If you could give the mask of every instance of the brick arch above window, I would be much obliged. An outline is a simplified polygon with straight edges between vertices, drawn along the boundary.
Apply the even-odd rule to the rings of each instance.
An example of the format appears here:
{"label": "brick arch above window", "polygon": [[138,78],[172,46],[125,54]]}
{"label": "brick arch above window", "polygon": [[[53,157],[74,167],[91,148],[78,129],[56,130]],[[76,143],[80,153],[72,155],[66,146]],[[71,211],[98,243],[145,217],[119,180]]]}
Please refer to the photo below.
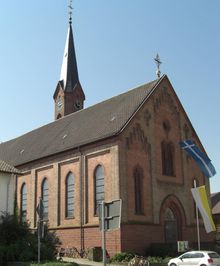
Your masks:
{"label": "brick arch above window", "polygon": [[[165,240],[168,242],[170,242],[167,233],[166,228],[167,222],[176,221],[177,236],[180,241],[182,238],[182,229],[186,224],[186,217],[185,213],[184,208],[181,202],[175,195],[171,194],[172,195],[168,195],[163,201],[161,205],[160,212],[160,224],[164,226]],[[166,238],[167,236],[167,240]]]}
{"label": "brick arch above window", "polygon": [[179,222],[180,220],[181,226],[185,226],[186,224],[186,216],[185,212],[184,207],[181,202],[175,195],[171,194],[164,198],[164,199],[161,204],[160,211],[160,224],[163,224],[164,220],[166,216],[166,211],[169,207],[174,214],[177,220],[178,218]]}

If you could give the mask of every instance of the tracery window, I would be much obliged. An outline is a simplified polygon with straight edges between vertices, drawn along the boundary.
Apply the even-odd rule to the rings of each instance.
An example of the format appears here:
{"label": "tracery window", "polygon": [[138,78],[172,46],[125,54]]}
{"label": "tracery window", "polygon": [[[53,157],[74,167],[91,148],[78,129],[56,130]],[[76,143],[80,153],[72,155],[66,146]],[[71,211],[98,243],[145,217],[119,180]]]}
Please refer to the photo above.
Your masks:
{"label": "tracery window", "polygon": [[172,142],[162,141],[161,145],[161,149],[162,165],[162,174],[168,176],[175,176],[174,163],[174,159],[175,155],[174,152],[175,152],[173,143]]}
{"label": "tracery window", "polygon": [[75,199],[75,178],[72,172],[69,172],[66,178],[66,216],[67,218],[71,218],[74,217],[74,213]]}
{"label": "tracery window", "polygon": [[20,211],[21,221],[24,222],[26,221],[27,215],[27,188],[26,183],[23,183],[21,189],[20,205]]}
{"label": "tracery window", "polygon": [[43,219],[48,219],[48,211],[49,195],[49,190],[47,177],[46,179],[45,177],[42,183],[42,198],[44,210],[43,213]]}
{"label": "tracery window", "polygon": [[94,205],[95,209],[94,210],[95,215],[99,214],[98,213],[98,207],[101,202],[104,201],[104,167],[100,165],[98,165],[95,170],[94,179],[94,189],[95,191],[94,196],[95,194]]}

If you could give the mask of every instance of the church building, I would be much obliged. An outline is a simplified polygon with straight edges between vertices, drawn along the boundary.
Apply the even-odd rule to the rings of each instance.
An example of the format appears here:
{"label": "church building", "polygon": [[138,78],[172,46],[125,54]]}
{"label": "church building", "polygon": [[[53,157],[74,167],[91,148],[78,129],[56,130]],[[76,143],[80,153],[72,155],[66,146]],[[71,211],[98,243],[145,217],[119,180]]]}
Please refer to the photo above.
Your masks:
{"label": "church building", "polygon": [[[72,25],[70,20],[60,77],[55,90],[54,95],[55,121],[16,138],[0,144],[0,159],[19,169],[22,174],[17,174],[16,187],[17,203],[21,220],[28,220],[32,229],[37,227],[37,218],[36,208],[41,196],[44,207],[44,220],[48,225],[50,230],[54,230],[61,241],[63,247],[75,247],[79,252],[89,248],[101,246],[101,233],[99,228],[98,205],[103,201],[108,202],[118,199],[122,200],[121,228],[106,233],[107,251],[111,256],[118,252],[125,251],[131,251],[142,253],[153,243],[175,243],[182,240],[187,240],[191,243],[197,241],[195,207],[190,190],[195,178],[198,186],[205,185],[209,188],[209,181],[202,173],[193,160],[180,149],[179,142],[186,139],[191,139],[204,151],[203,147],[167,75],[160,76],[148,83],[84,109],[85,95],[79,79],[74,43]],[[202,220],[200,218],[200,235],[201,241],[213,241],[213,235],[205,232]]]}

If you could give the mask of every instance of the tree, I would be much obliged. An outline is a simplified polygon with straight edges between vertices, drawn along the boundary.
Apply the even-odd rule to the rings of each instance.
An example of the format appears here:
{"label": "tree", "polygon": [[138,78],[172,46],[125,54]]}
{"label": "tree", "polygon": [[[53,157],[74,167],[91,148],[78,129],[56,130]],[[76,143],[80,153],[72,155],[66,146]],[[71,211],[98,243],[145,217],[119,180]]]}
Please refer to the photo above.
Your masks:
{"label": "tree", "polygon": [[[20,222],[16,216],[5,213],[1,215],[0,220],[0,265],[3,265],[4,262],[11,261],[32,261],[37,260],[37,235],[36,231],[31,231],[27,222]],[[56,246],[60,243],[59,240],[54,233],[49,232],[46,227],[45,233],[45,237],[41,242],[41,249],[42,251],[41,256],[42,260],[46,259],[50,260],[54,258],[55,254]]]}

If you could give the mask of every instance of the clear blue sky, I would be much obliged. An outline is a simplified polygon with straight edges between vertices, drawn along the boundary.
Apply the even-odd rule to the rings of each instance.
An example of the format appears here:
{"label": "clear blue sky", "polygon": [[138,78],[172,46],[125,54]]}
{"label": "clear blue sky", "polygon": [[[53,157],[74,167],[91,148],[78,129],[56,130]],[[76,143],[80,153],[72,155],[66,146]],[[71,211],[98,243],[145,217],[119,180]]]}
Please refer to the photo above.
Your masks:
{"label": "clear blue sky", "polygon": [[[186,0],[182,1],[172,0],[73,0],[74,9],[73,16],[73,26],[79,73],[80,79],[86,95],[86,107],[154,79],[156,67],[153,59],[158,51],[163,63],[161,67],[162,74],[167,74],[191,121],[218,173],[215,177],[211,178],[211,192],[220,191],[220,78],[220,28],[220,0]],[[1,106],[0,104],[1,122],[0,141],[5,141],[18,136],[35,128],[53,121],[54,110],[53,95],[59,77],[68,25],[68,0],[39,0],[35,1],[23,0],[0,1],[0,32],[1,36],[0,49]]]}

